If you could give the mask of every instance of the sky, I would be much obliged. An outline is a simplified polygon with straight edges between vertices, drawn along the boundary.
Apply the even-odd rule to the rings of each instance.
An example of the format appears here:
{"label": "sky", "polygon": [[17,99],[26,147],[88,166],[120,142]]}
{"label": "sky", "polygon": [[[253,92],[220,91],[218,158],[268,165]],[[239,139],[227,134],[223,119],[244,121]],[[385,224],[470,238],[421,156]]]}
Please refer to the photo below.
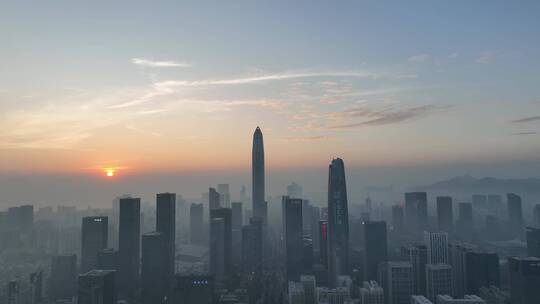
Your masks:
{"label": "sky", "polygon": [[534,1],[112,1],[0,1],[0,175],[48,176],[57,175],[103,176],[104,170],[113,168],[118,175],[179,174],[209,174],[213,172],[243,172],[249,177],[252,132],[259,125],[264,133],[267,169],[277,171],[324,171],[333,157],[342,157],[349,169],[423,167],[429,173],[445,168],[483,168],[472,173],[482,174],[511,172],[511,176],[529,176],[540,163],[540,2]]}

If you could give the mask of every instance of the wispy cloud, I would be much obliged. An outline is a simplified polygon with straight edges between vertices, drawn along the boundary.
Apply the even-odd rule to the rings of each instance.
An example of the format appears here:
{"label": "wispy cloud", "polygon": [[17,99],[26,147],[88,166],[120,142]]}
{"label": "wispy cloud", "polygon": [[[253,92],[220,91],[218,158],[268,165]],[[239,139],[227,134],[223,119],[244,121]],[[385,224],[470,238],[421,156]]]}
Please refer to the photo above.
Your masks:
{"label": "wispy cloud", "polygon": [[374,73],[359,71],[324,71],[320,72],[313,72],[291,73],[287,72],[283,73],[270,74],[255,76],[237,78],[221,79],[197,80],[192,81],[186,80],[174,80],[159,82],[154,85],[157,87],[196,87],[203,86],[226,85],[236,85],[260,83],[274,81],[303,78],[326,77],[341,77],[364,78],[378,78],[383,76]]}
{"label": "wispy cloud", "polygon": [[148,59],[138,58],[133,58],[132,61],[133,64],[144,67],[191,67],[191,64],[183,62],[167,61],[157,61]]}
{"label": "wispy cloud", "polygon": [[426,116],[427,115],[444,109],[445,107],[434,105],[423,105],[421,106],[408,107],[396,106],[387,107],[385,108],[376,110],[366,107],[359,107],[350,109],[343,112],[344,116],[355,117],[362,117],[368,119],[363,121],[330,126],[331,129],[347,129],[368,126],[377,126],[394,124],[403,122]]}
{"label": "wispy cloud", "polygon": [[364,71],[356,71],[330,71],[308,72],[288,72],[238,78],[218,79],[188,80],[172,80],[157,82],[153,84],[146,94],[139,98],[109,106],[113,109],[117,109],[140,105],[149,101],[158,96],[173,94],[180,88],[193,87],[223,86],[232,85],[244,85],[286,80],[308,78],[348,77],[349,78],[365,78],[378,79],[382,78],[403,79],[415,78],[417,75],[409,74],[394,74],[390,75],[373,73]]}
{"label": "wispy cloud", "polygon": [[535,135],[538,133],[536,132],[518,132],[510,134],[513,135],[518,136],[531,135]]}
{"label": "wispy cloud", "polygon": [[510,121],[512,123],[523,123],[535,121],[539,121],[540,120],[540,116],[529,116],[531,117],[526,117]]}
{"label": "wispy cloud", "polygon": [[495,58],[496,57],[495,53],[491,52],[484,52],[474,61],[479,64],[484,64],[492,62]]}
{"label": "wispy cloud", "polygon": [[333,137],[329,136],[318,135],[316,136],[295,136],[285,137],[284,140],[288,142],[308,142],[321,141],[325,141],[333,139]]}
{"label": "wispy cloud", "polygon": [[217,102],[225,106],[231,107],[248,106],[255,106],[260,107],[277,109],[285,107],[285,103],[281,101],[277,100],[267,100],[264,99],[260,100],[243,100],[229,101],[225,101]]}
{"label": "wispy cloud", "polygon": [[54,101],[42,100],[45,104],[39,105],[21,110],[13,110],[0,113],[0,148],[45,149],[74,149],[83,141],[92,136],[100,129],[128,122],[144,114],[132,111],[122,111],[109,109],[109,105],[142,93],[138,90],[125,89],[121,90],[103,92],[90,96],[83,94],[62,98]]}
{"label": "wispy cloud", "polygon": [[423,54],[419,54],[411,56],[406,60],[410,63],[420,63],[428,61],[431,57],[429,54],[425,54],[425,53]]}
{"label": "wispy cloud", "polygon": [[486,51],[482,53],[476,58],[475,62],[479,64],[484,64],[491,63],[501,58],[515,58],[521,55],[519,54],[521,53],[514,51],[510,51],[496,50],[494,51]]}
{"label": "wispy cloud", "polygon": [[137,127],[133,125],[127,124],[129,125],[125,125],[125,128],[131,131],[144,135],[148,135],[154,137],[161,137],[162,135],[161,133],[153,131],[145,130]]}

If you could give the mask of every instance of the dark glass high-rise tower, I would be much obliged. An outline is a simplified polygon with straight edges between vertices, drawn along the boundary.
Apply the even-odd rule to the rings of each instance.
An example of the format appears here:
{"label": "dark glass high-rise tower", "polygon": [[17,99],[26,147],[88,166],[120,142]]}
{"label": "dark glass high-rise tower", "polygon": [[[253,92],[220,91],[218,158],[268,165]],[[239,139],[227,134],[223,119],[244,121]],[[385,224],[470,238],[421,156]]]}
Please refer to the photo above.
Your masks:
{"label": "dark glass high-rise tower", "polygon": [[209,214],[211,214],[211,211],[215,209],[219,209],[221,207],[220,202],[220,196],[216,189],[212,187],[209,188],[208,197],[208,206]]}
{"label": "dark glass high-rise tower", "polygon": [[126,297],[130,298],[136,296],[139,286],[140,242],[140,223],[141,219],[140,212],[140,198],[128,198],[120,198],[119,241],[119,289]]}
{"label": "dark glass high-rise tower", "polygon": [[526,230],[526,236],[527,250],[528,256],[530,256],[540,258],[540,228],[536,227],[527,227]]}
{"label": "dark glass high-rise tower", "polygon": [[365,253],[364,254],[364,280],[377,280],[378,274],[378,268],[379,264],[388,261],[387,229],[385,221],[367,221],[363,222],[364,242]]}
{"label": "dark glass high-rise tower", "polygon": [[513,193],[507,193],[507,201],[508,213],[510,228],[512,231],[514,237],[522,238],[523,230],[523,224],[522,205],[522,201],[520,196]]}
{"label": "dark glass high-rise tower", "polygon": [[[211,227],[210,231],[211,261],[218,257],[223,260],[223,275],[230,275],[232,272],[232,210],[229,208],[220,208],[211,210],[210,215]],[[212,220],[219,219],[223,219],[221,224]],[[212,244],[218,242],[221,246],[213,246]]]}
{"label": "dark glass high-rise tower", "polygon": [[92,304],[96,303],[109,304],[113,304],[117,302],[117,296],[115,282],[116,271],[112,270],[98,270],[94,269],[78,277],[78,289],[77,304]]}
{"label": "dark glass high-rise tower", "polygon": [[427,198],[427,192],[406,192],[405,195],[405,221],[407,228],[413,231],[421,232],[427,227],[428,221]]}
{"label": "dark glass high-rise tower", "polygon": [[328,267],[329,283],[330,287],[335,287],[338,275],[347,274],[349,269],[348,264],[349,238],[348,208],[344,162],[341,158],[333,159],[329,167],[328,196]]}
{"label": "dark glass high-rise tower", "polygon": [[265,178],[264,157],[264,153],[263,134],[258,126],[255,131],[253,136],[252,159],[252,200],[253,204],[252,208],[253,212],[253,216],[257,217],[262,218],[264,223],[266,223],[266,214],[265,191]]}
{"label": "dark glass high-rise tower", "polygon": [[437,214],[439,230],[444,231],[448,233],[453,233],[453,204],[452,197],[448,196],[437,196]]}
{"label": "dark glass high-rise tower", "polygon": [[288,281],[299,281],[302,273],[303,253],[302,207],[303,203],[302,199],[288,198],[290,197],[285,196],[282,201],[283,221],[283,227],[285,251],[286,277]]}
{"label": "dark glass high-rise tower", "polygon": [[258,218],[251,218],[249,224],[242,227],[242,267],[245,274],[252,274],[258,278],[262,275],[263,248],[262,250],[263,242],[262,219]]}
{"label": "dark glass high-rise tower", "polygon": [[99,251],[107,247],[108,238],[108,218],[105,216],[91,216],[87,217],[83,217],[82,222],[81,254],[81,272],[84,273],[93,269],[97,268],[97,259]]}
{"label": "dark glass high-rise tower", "polygon": [[76,295],[77,290],[76,281],[77,276],[76,255],[72,254],[73,255],[61,255],[53,256],[52,258],[49,287],[49,296],[52,300],[65,299],[69,299]]}
{"label": "dark glass high-rise tower", "polygon": [[205,239],[204,235],[203,212],[203,204],[191,204],[190,211],[190,239],[192,244],[199,244],[197,245],[203,244]]}
{"label": "dark glass high-rise tower", "polygon": [[141,248],[141,299],[142,304],[148,304],[163,303],[169,292],[169,267],[169,241],[163,232],[150,232],[142,235]]}
{"label": "dark glass high-rise tower", "polygon": [[175,268],[175,243],[176,221],[176,193],[159,193],[156,197],[156,231],[161,233],[163,238],[165,239],[167,265],[165,268],[166,272],[164,282],[167,291],[172,290],[172,284]]}

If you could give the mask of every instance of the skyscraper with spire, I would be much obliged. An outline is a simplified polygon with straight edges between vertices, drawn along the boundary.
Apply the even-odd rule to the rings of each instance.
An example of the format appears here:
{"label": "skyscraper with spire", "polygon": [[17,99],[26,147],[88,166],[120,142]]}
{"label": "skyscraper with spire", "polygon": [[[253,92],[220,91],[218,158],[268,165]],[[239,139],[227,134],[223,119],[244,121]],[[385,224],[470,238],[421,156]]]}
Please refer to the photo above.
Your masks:
{"label": "skyscraper with spire", "polygon": [[263,135],[259,127],[257,127],[253,136],[252,159],[252,188],[253,216],[261,218],[265,224],[267,221],[267,211],[265,199],[265,180],[264,157],[264,152]]}
{"label": "skyscraper with spire", "polygon": [[341,158],[333,159],[329,167],[328,196],[328,269],[329,283],[330,287],[336,287],[337,276],[348,274],[349,229],[348,216],[348,206],[344,163]]}

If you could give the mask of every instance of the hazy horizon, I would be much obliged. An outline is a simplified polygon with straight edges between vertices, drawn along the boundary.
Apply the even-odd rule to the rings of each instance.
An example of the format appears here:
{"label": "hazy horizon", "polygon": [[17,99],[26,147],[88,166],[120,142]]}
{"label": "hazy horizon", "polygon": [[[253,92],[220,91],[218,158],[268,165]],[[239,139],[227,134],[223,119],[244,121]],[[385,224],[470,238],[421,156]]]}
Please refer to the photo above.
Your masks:
{"label": "hazy horizon", "polygon": [[[111,180],[101,175],[73,174],[0,174],[0,191],[3,195],[0,204],[0,209],[25,203],[41,206],[72,205],[84,208],[89,206],[99,208],[110,208],[112,200],[116,197],[125,194],[133,195],[151,203],[155,202],[155,194],[161,192],[175,192],[185,198],[202,202],[201,195],[219,183],[230,183],[232,200],[238,200],[241,186],[245,186],[249,195],[251,188],[251,172],[249,167],[242,169],[202,172],[202,171],[120,175]],[[454,177],[469,175],[477,178],[490,177],[508,179],[539,177],[540,164],[533,162],[526,162],[502,164],[459,164],[432,166],[362,167],[348,166],[345,158],[348,189],[351,197],[351,203],[362,203],[368,194],[376,201],[397,202],[402,200],[403,193],[410,187],[427,185]],[[308,197],[314,198],[313,204],[324,206],[326,202],[328,164],[323,164],[318,168],[304,168],[285,170],[267,168],[267,195],[274,197],[286,194],[286,186],[292,182],[300,183]],[[393,195],[378,193],[377,189],[383,189],[392,187]]]}

